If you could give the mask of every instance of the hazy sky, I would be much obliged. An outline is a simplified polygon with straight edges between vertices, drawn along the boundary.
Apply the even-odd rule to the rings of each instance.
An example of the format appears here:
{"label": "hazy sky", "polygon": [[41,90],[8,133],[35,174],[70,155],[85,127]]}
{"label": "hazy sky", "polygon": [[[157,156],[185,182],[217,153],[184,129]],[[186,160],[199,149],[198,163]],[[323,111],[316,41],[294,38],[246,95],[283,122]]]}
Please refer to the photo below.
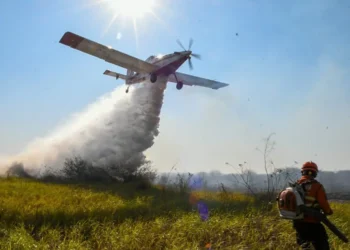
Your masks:
{"label": "hazy sky", "polygon": [[144,60],[151,54],[165,54],[182,50],[175,42],[178,37],[187,48],[190,37],[195,40],[191,50],[202,55],[202,61],[193,59],[194,70],[190,72],[186,62],[178,71],[229,83],[230,86],[217,91],[198,87],[185,87],[179,92],[171,82],[166,90],[160,125],[160,134],[147,154],[159,170],[168,171],[175,162],[179,161],[179,170],[187,171],[230,170],[224,163],[229,162],[235,165],[244,161],[249,162],[252,169],[258,172],[262,172],[262,158],[256,147],[262,147],[262,138],[274,131],[276,144],[273,159],[278,166],[311,160],[317,161],[321,169],[330,170],[349,169],[350,151],[350,32],[347,26],[350,22],[350,3],[344,0],[278,1],[243,0],[239,1],[225,0],[155,0],[154,14],[147,13],[141,18],[136,19],[136,33],[132,18],[119,15],[111,26],[106,30],[116,10],[107,9],[107,4],[88,5],[98,0],[54,1],[35,0],[29,1],[12,1],[0,2],[0,27],[2,31],[0,62],[0,154],[16,154],[34,139],[48,134],[72,115],[123,83],[102,74],[106,68],[125,74],[125,70],[93,57],[68,48],[58,42],[65,31],[71,31]]}

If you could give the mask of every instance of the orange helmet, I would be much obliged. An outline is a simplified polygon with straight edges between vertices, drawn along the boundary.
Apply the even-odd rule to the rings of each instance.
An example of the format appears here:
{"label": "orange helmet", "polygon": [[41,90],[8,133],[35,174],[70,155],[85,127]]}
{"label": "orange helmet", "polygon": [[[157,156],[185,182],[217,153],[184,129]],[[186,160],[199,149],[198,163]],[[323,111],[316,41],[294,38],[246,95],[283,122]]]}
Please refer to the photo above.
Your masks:
{"label": "orange helmet", "polygon": [[317,164],[311,161],[307,161],[309,162],[305,162],[303,165],[301,170],[304,171],[312,171],[317,173],[318,172],[318,168]]}

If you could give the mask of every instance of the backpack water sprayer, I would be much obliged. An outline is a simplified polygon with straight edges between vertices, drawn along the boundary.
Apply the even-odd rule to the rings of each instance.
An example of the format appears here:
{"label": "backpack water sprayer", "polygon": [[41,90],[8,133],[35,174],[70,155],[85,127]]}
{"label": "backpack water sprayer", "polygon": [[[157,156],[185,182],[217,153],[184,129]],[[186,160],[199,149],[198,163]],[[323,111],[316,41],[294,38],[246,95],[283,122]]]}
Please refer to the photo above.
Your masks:
{"label": "backpack water sprayer", "polygon": [[289,183],[289,187],[288,187],[280,192],[277,197],[276,200],[278,204],[279,213],[281,218],[289,220],[296,220],[303,219],[305,215],[310,215],[317,218],[322,222],[340,239],[347,244],[349,242],[348,238],[331,222],[328,219],[324,214],[319,211],[315,210],[316,209],[306,207],[304,201],[305,194],[304,185],[311,182],[306,182],[302,184],[296,183]]}

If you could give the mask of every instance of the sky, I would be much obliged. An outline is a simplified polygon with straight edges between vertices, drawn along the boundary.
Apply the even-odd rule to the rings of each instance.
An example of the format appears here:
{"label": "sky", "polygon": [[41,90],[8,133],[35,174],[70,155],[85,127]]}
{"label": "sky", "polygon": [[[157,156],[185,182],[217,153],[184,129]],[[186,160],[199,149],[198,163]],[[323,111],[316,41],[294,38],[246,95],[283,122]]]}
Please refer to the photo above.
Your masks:
{"label": "sky", "polygon": [[350,150],[350,32],[347,26],[350,22],[350,2],[343,0],[278,1],[236,0],[155,0],[150,13],[146,13],[141,17],[119,14],[110,26],[112,18],[118,12],[127,13],[131,1],[115,0],[120,5],[112,7],[105,2],[94,0],[24,1],[15,0],[0,2],[0,27],[3,33],[0,55],[0,155],[16,154],[36,138],[47,135],[70,117],[118,86],[124,85],[122,80],[116,81],[101,74],[107,69],[125,73],[124,69],[80,52],[70,49],[58,42],[67,30],[144,60],[151,55],[166,54],[181,50],[175,40],[180,39],[186,48],[191,37],[194,41],[192,52],[201,54],[202,60],[193,59],[194,70],[190,71],[186,62],[178,71],[231,84],[219,90],[185,86],[180,92],[175,88],[175,84],[169,83],[166,90],[164,103],[161,113],[160,132],[153,147],[145,152],[158,170],[167,171],[177,162],[179,171],[197,172],[217,170],[223,172],[233,171],[225,162],[235,165],[247,161],[251,169],[257,172],[263,172],[263,157],[255,148],[263,149],[263,139],[273,132],[276,145],[271,157],[276,165],[281,167],[310,160],[315,161],[322,170],[349,170]]}

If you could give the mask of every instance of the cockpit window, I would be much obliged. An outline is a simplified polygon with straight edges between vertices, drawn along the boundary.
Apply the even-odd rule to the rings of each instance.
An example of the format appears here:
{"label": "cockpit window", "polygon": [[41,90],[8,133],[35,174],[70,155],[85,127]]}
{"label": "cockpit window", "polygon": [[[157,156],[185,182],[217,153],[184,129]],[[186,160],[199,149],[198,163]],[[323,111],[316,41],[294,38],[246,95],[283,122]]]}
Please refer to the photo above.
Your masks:
{"label": "cockpit window", "polygon": [[149,62],[153,62],[156,58],[153,54],[152,56],[148,57],[146,61]]}

